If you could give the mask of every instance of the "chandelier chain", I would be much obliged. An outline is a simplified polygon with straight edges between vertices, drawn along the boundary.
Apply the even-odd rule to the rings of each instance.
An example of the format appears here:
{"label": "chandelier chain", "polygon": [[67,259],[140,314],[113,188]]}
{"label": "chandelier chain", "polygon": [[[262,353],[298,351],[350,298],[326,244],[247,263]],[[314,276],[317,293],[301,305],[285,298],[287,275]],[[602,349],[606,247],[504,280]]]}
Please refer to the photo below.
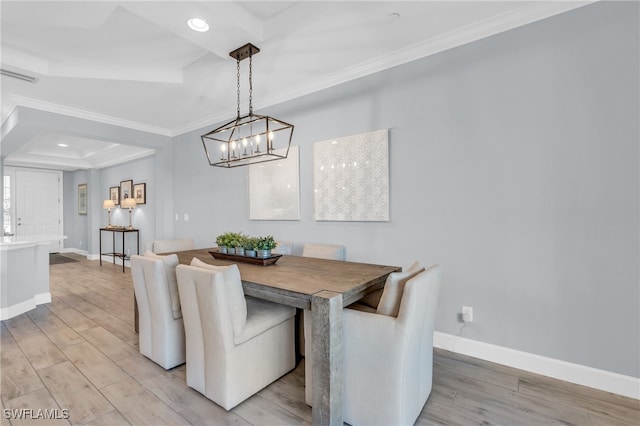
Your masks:
{"label": "chandelier chain", "polygon": [[249,57],[249,113],[251,116],[252,112],[252,52],[250,52]]}
{"label": "chandelier chain", "polygon": [[237,59],[237,116],[239,119],[240,115],[240,61],[241,60]]}

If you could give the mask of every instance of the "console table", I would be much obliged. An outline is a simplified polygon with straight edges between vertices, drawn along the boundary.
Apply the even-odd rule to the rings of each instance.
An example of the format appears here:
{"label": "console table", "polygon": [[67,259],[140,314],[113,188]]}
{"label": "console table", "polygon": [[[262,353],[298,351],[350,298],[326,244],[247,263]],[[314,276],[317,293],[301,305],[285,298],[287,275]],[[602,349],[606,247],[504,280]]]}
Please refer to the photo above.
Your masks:
{"label": "console table", "polygon": [[[99,239],[100,249],[100,265],[102,265],[102,255],[107,255],[113,257],[113,262],[115,265],[115,258],[122,258],[122,265],[123,273],[125,270],[125,261],[128,257],[126,253],[125,244],[126,240],[125,237],[127,233],[135,233],[136,237],[136,252],[139,256],[140,253],[139,248],[139,229],[115,228],[100,228],[100,235]],[[102,252],[102,232],[112,232],[112,252]],[[121,233],[122,237],[122,252],[115,252],[115,245],[116,233]]]}

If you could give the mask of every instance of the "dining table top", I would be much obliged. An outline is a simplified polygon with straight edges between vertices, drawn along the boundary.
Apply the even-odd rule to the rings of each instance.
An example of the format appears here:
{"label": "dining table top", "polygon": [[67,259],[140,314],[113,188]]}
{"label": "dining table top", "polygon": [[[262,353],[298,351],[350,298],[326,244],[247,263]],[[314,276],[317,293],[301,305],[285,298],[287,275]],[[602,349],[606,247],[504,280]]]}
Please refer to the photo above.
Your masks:
{"label": "dining table top", "polygon": [[210,251],[217,251],[217,247],[177,252],[180,264],[190,264],[194,257],[208,264],[223,266],[236,263],[239,268],[245,290],[249,295],[253,290],[258,291],[264,286],[281,293],[282,297],[297,299],[297,304],[293,300],[288,303],[305,309],[309,308],[312,295],[324,291],[328,291],[342,294],[344,307],[360,299],[365,295],[382,287],[388,275],[392,272],[400,271],[401,267],[333,260],[289,255],[282,255],[275,264],[265,266],[254,264],[214,258]]}

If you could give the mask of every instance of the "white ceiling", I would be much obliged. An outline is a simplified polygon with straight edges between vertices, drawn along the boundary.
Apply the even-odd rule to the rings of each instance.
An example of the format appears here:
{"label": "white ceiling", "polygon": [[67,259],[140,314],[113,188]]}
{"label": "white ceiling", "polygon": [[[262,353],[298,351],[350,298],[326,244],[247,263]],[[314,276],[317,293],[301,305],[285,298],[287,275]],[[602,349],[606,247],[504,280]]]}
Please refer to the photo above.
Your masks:
{"label": "white ceiling", "polygon": [[[1,6],[1,68],[37,77],[35,84],[2,76],[1,85],[3,123],[16,106],[25,106],[168,136],[179,134],[234,117],[236,109],[236,63],[228,53],[250,41],[262,50],[253,60],[254,110],[262,108],[554,15],[590,3],[561,1],[357,1],[351,2],[183,1],[105,2],[83,1],[3,1]],[[7,158],[7,163],[72,170],[78,168],[97,168],[151,154],[130,146],[127,151],[110,143],[43,131]],[[192,17],[205,18],[211,27],[210,32],[198,33],[187,28],[186,21]],[[242,111],[246,113],[247,91],[247,61],[242,61]],[[70,147],[58,148],[59,141],[65,141]]]}

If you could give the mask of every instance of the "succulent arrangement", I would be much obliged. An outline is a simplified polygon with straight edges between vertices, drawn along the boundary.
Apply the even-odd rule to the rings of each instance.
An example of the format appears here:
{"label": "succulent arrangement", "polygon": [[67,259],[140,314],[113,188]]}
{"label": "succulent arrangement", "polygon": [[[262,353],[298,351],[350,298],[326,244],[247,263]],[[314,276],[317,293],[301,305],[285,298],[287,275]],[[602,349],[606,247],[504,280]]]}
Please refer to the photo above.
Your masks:
{"label": "succulent arrangement", "polygon": [[268,257],[271,255],[271,250],[275,248],[277,244],[273,236],[270,235],[265,237],[254,237],[248,236],[242,233],[232,232],[228,232],[218,235],[216,238],[216,243],[218,246],[221,253],[236,254],[249,256]]}

